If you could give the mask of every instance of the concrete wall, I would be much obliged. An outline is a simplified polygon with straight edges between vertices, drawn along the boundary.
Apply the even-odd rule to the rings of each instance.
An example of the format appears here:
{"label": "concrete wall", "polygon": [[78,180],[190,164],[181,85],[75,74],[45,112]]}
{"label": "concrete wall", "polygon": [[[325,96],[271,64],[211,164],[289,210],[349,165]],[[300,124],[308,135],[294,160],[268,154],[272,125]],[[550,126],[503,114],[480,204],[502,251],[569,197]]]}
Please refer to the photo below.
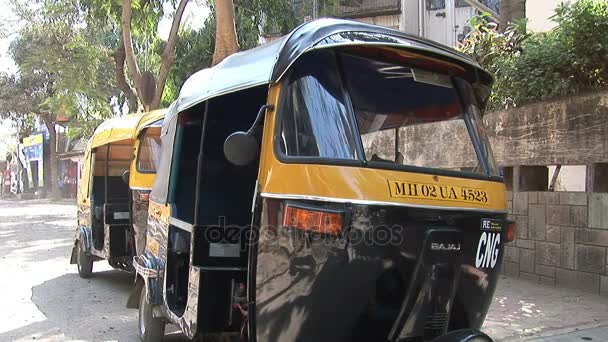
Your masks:
{"label": "concrete wall", "polygon": [[516,240],[506,245],[502,269],[504,274],[550,285],[576,288],[608,296],[607,250],[608,244],[608,193],[560,192],[509,192],[507,198],[512,217],[517,223]]}

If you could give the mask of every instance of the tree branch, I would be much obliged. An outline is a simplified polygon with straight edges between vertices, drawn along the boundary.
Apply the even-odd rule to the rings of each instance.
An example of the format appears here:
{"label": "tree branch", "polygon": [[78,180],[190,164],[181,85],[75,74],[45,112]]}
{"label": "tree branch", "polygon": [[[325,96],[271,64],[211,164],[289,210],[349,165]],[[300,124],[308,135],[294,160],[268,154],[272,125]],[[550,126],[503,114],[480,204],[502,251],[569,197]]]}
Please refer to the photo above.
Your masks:
{"label": "tree branch", "polygon": [[178,31],[185,8],[189,0],[181,0],[174,15],[172,24],[167,43],[163,52],[162,57],[161,67],[158,80],[156,84],[156,89],[151,108],[154,109],[158,109],[162,100],[162,96],[166,82],[174,57],[174,52],[178,37]]}
{"label": "tree branch", "polygon": [[122,38],[124,45],[125,55],[128,67],[131,72],[134,84],[137,91],[138,95],[142,95],[142,76],[137,63],[136,57],[134,52],[131,29],[131,17],[132,15],[131,0],[123,0],[122,3],[121,26],[122,32]]}
{"label": "tree branch", "polygon": [[117,85],[119,89],[123,92],[128,100],[129,112],[136,112],[138,107],[138,99],[135,90],[126,80],[125,67],[126,54],[125,51],[124,41],[121,36],[118,46],[116,50],[112,55],[115,62],[115,73]]}

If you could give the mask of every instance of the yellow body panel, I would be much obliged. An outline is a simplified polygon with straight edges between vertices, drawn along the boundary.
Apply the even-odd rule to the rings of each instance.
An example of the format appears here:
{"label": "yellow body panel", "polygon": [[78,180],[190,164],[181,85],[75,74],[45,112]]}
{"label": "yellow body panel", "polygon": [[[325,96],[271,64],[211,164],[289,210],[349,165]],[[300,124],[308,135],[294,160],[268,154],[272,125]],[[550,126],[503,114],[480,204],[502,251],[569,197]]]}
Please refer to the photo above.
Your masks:
{"label": "yellow body panel", "polygon": [[77,195],[79,204],[90,206],[89,189],[89,183],[92,171],[91,168],[91,150],[96,147],[114,143],[119,145],[132,144],[134,153],[129,167],[130,171],[129,187],[136,189],[151,189],[154,181],[155,174],[151,173],[141,173],[136,170],[136,163],[137,149],[139,146],[138,136],[146,126],[163,118],[167,112],[166,108],[145,113],[132,114],[113,118],[105,121],[97,127],[85,150],[85,161]]}
{"label": "yellow body panel", "polygon": [[143,113],[139,114],[132,114],[113,118],[105,121],[97,127],[91,139],[91,147],[93,148],[118,141],[127,140],[133,140],[139,122],[145,114]]}
{"label": "yellow body panel", "polygon": [[90,207],[89,184],[90,179],[92,171],[90,167],[91,163],[91,152],[90,141],[85,150],[85,160],[82,172],[81,173],[81,178],[78,183],[77,201],[79,205]]}
{"label": "yellow body panel", "polygon": [[116,117],[105,121],[98,126],[95,131],[91,140],[91,145],[93,148],[110,143],[123,140],[132,140],[137,139],[137,137],[143,128],[147,125],[163,118],[166,113],[166,108],[145,113],[131,114],[124,116]]}
{"label": "yellow body panel", "polygon": [[[277,159],[273,151],[276,114],[276,110],[267,112],[265,119],[264,138],[262,146],[260,166],[260,192],[265,196],[287,197],[291,196],[313,198],[330,201],[367,203],[374,202],[392,205],[407,205],[414,206],[490,210],[503,211],[507,209],[504,184],[497,182],[447,176],[440,176],[422,173],[344,166],[308,164],[284,163]],[[270,88],[268,102],[278,107],[280,84]]]}
{"label": "yellow body panel", "polygon": [[163,118],[168,110],[162,108],[161,110],[157,110],[146,113],[140,120],[138,125],[137,125],[134,137],[134,158],[132,164],[131,162],[130,171],[129,184],[131,189],[151,189],[153,185],[156,174],[154,173],[142,173],[137,170],[137,161],[136,159],[139,154],[139,148],[141,141],[138,137],[145,127]]}
{"label": "yellow body panel", "polygon": [[157,109],[159,110],[155,110],[145,113],[143,116],[140,120],[136,128],[136,130],[134,138],[138,138],[137,137],[145,127],[151,124],[164,118],[166,113],[167,113],[167,109]]}
{"label": "yellow body panel", "polygon": [[171,215],[171,207],[167,205],[167,206],[157,203],[151,200],[150,199],[148,213],[150,217],[166,224],[168,224],[169,220],[169,218]]}
{"label": "yellow body panel", "polygon": [[133,189],[151,189],[153,185],[156,174],[154,173],[142,173],[137,170],[137,161],[136,159],[138,155],[139,147],[141,140],[137,139],[134,146],[134,158],[130,166],[129,186]]}

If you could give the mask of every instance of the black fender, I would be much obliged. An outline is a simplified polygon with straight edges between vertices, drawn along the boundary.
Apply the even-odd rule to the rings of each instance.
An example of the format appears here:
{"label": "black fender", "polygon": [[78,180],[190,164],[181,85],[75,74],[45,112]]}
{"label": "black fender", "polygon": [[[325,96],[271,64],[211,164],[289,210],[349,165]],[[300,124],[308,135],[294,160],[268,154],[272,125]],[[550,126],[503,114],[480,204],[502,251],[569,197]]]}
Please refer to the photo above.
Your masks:
{"label": "black fender", "polygon": [[494,342],[487,334],[475,329],[462,329],[458,330],[452,331],[437,338],[431,341],[434,342]]}
{"label": "black fender", "polygon": [[162,302],[162,283],[159,277],[161,273],[161,265],[156,257],[155,257],[147,252],[143,255],[133,257],[133,265],[136,271],[136,277],[134,285],[127,299],[127,308],[139,308],[139,299],[144,286],[146,286],[147,292],[147,302],[154,305],[160,305]]}
{"label": "black fender", "polygon": [[71,253],[70,264],[76,264],[77,262],[76,252],[79,241],[83,241],[84,248],[86,253],[91,253],[91,230],[87,227],[82,226],[77,228],[74,244]]}

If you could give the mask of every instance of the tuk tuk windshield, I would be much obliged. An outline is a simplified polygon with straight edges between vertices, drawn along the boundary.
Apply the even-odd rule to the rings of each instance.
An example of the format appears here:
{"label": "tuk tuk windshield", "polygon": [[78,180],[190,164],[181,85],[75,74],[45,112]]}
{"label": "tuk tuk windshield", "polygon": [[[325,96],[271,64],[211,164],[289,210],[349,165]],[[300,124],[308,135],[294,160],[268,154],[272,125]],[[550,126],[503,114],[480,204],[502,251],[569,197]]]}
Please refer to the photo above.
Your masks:
{"label": "tuk tuk windshield", "polygon": [[279,148],[284,157],[303,157],[342,160],[364,160],[376,166],[402,165],[497,175],[497,171],[489,145],[481,124],[480,112],[470,84],[463,79],[391,62],[342,53],[320,50],[305,56],[299,64],[295,66],[288,82],[286,96],[281,114]]}

